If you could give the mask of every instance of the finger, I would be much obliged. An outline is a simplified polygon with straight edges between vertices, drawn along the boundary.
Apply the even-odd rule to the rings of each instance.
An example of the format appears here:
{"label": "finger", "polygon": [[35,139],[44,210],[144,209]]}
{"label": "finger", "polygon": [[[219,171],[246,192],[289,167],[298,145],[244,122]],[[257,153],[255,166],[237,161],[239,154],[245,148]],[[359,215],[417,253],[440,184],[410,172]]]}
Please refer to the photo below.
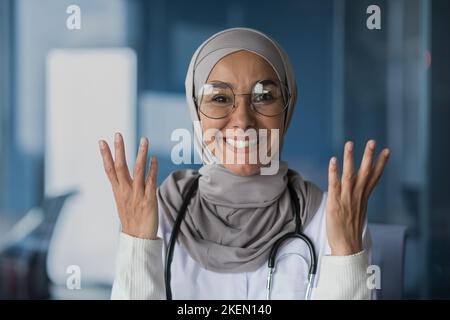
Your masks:
{"label": "finger", "polygon": [[332,199],[336,199],[340,197],[341,187],[341,183],[339,179],[338,168],[337,160],[335,156],[330,159],[329,165],[328,176],[328,196]]}
{"label": "finger", "polygon": [[131,179],[126,161],[125,150],[125,148],[122,135],[120,133],[116,133],[115,136],[115,168],[119,184],[123,184],[125,183],[129,184],[131,181]]}
{"label": "finger", "polygon": [[100,140],[99,143],[100,152],[102,156],[104,169],[109,180],[114,189],[118,183],[118,181],[114,165],[114,163],[110,149],[108,145],[104,140]]}
{"label": "finger", "polygon": [[354,182],[354,167],[353,142],[349,141],[345,144],[344,151],[343,171],[342,176],[342,193],[351,196]]}
{"label": "finger", "polygon": [[145,192],[146,196],[151,197],[152,197],[156,196],[157,176],[158,166],[158,162],[156,156],[152,156],[150,163],[149,175],[148,176],[146,182]]}
{"label": "finger", "polygon": [[364,153],[361,164],[359,169],[357,178],[356,179],[356,184],[355,186],[356,190],[365,190],[367,183],[372,171],[372,164],[373,156],[375,149],[376,145],[376,141],[374,140],[369,140],[366,145]]}
{"label": "finger", "polygon": [[145,173],[147,160],[148,146],[148,138],[142,137],[140,141],[139,149],[133,172],[133,185],[135,192],[143,194],[145,189],[144,180],[145,182]]}
{"label": "finger", "polygon": [[386,148],[381,151],[378,157],[371,176],[367,185],[367,192],[366,196],[368,199],[368,197],[377,184],[383,172],[390,155],[390,150]]}

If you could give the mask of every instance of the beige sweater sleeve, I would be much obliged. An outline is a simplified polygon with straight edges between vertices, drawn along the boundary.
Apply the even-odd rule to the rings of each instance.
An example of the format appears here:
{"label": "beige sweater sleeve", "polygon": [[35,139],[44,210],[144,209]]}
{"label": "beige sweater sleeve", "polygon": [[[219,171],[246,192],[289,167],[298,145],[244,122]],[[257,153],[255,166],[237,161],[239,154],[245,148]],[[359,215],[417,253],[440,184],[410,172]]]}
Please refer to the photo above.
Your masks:
{"label": "beige sweater sleeve", "polygon": [[372,293],[367,284],[368,253],[364,250],[356,254],[348,256],[334,256],[328,255],[322,257],[322,261],[320,267],[320,272],[317,286],[314,293],[313,298],[317,300],[333,299],[358,300],[366,300],[371,299]]}
{"label": "beige sweater sleeve", "polygon": [[[111,299],[159,300],[165,298],[164,274],[162,253],[163,239],[147,240],[132,237],[121,232],[117,257],[115,278],[111,295]],[[323,256],[321,260],[320,273],[317,286],[313,292],[312,299],[370,299],[371,293],[366,284],[367,275],[368,255],[363,251],[357,254],[349,256]]]}
{"label": "beige sweater sleeve", "polygon": [[161,300],[166,298],[165,291],[163,263],[162,255],[163,239],[151,240],[141,239],[130,236],[124,233],[120,233],[119,246],[117,256],[115,277],[112,290],[111,299],[116,300],[122,299],[129,300]]}

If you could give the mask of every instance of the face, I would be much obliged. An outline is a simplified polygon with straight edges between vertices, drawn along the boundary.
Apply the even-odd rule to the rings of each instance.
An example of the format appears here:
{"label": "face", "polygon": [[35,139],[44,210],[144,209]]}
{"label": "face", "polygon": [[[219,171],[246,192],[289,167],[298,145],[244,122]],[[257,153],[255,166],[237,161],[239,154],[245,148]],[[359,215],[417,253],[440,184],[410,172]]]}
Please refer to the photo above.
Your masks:
{"label": "face", "polygon": [[[268,117],[254,111],[251,106],[251,96],[246,94],[251,92],[256,82],[262,80],[277,82],[278,78],[274,70],[265,59],[254,53],[242,50],[226,56],[219,61],[210,73],[206,83],[213,83],[218,81],[229,84],[235,94],[234,110],[224,118],[213,119],[199,112],[204,139],[212,152],[227,169],[238,175],[247,176],[259,173],[262,163],[258,150],[264,146],[266,155],[270,155],[274,148],[273,141],[279,139],[272,129],[278,129],[279,137],[283,136],[283,126],[284,112],[274,116]],[[205,132],[220,131],[219,139],[210,137]],[[259,132],[267,132],[267,137],[261,136]],[[258,134],[255,141],[254,131]]]}

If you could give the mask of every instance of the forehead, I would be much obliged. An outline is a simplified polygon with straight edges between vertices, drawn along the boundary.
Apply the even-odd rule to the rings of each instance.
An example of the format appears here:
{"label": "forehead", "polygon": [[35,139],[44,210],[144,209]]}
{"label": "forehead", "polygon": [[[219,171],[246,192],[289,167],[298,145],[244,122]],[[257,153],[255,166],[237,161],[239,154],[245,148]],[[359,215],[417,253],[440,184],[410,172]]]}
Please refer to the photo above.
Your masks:
{"label": "forehead", "polygon": [[219,60],[213,68],[210,73],[207,81],[220,81],[229,83],[235,87],[247,87],[253,85],[255,81],[268,79],[277,80],[277,76],[276,73],[272,67],[264,58],[257,54],[246,50],[241,50],[228,55]]}

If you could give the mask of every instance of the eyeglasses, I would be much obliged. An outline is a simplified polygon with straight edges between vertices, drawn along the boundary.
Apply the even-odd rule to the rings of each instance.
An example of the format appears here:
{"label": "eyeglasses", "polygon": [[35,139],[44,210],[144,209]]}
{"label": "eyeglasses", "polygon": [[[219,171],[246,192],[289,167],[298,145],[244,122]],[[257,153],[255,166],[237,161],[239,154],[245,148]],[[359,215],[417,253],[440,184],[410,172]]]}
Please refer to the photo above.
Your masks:
{"label": "eyeglasses", "polygon": [[236,107],[236,96],[241,95],[250,95],[250,107],[256,112],[264,116],[271,117],[277,116],[284,112],[288,106],[291,97],[289,91],[285,85],[279,81],[269,80],[260,80],[255,83],[252,88],[250,93],[246,94],[241,94],[235,93],[229,84],[224,82],[216,81],[204,84],[198,91],[197,97],[194,97],[198,110],[208,118],[217,119],[221,119],[226,117],[232,113]]}

